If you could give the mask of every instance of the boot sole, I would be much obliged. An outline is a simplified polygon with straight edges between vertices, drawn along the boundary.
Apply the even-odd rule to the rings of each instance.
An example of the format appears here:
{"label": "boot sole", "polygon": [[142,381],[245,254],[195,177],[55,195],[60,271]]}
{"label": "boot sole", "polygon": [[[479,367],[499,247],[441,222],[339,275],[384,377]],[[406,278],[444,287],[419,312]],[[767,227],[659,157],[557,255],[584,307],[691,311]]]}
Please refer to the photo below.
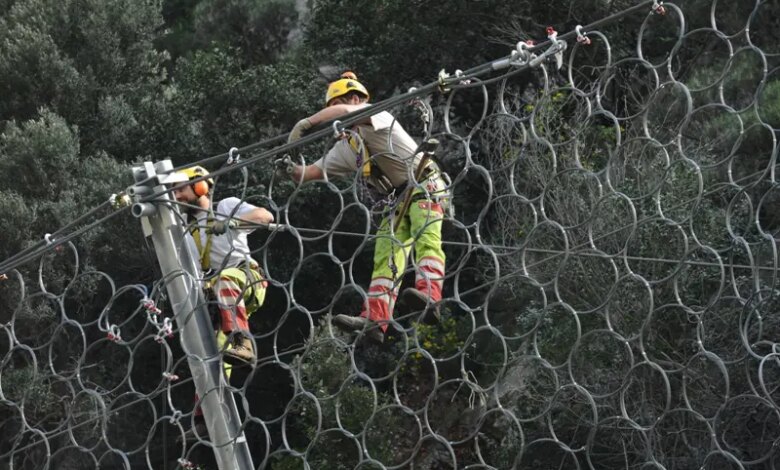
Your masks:
{"label": "boot sole", "polygon": [[223,354],[222,361],[232,366],[251,366],[253,362],[252,360],[248,360],[243,358],[226,354]]}
{"label": "boot sole", "polygon": [[359,327],[345,323],[334,317],[332,320],[332,324],[342,331],[349,333],[358,335],[363,333],[363,337],[368,339],[376,343],[382,344],[384,341],[384,335],[377,325],[373,325],[364,330],[365,324]]}
{"label": "boot sole", "polygon": [[384,334],[378,326],[375,326],[368,330],[363,333],[363,337],[375,343],[382,344],[384,343]]}
{"label": "boot sole", "polygon": [[440,316],[439,307],[434,303],[430,304],[418,296],[414,294],[412,288],[408,288],[402,292],[402,299],[409,312],[421,312],[420,321],[426,324],[433,324],[439,322]]}
{"label": "boot sole", "polygon": [[332,324],[341,330],[347,332],[358,332],[362,331],[364,325],[358,326],[347,323],[335,317],[332,320]]}

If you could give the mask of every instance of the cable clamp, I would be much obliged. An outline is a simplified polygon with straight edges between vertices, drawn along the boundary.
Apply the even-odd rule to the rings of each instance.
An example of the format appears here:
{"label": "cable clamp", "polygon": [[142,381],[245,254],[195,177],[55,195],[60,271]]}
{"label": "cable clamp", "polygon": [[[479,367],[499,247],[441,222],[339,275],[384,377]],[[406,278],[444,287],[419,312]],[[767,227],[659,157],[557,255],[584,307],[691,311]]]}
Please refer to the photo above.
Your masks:
{"label": "cable clamp", "polygon": [[547,36],[550,41],[555,42],[557,41],[557,37],[558,33],[557,32],[552,26],[548,26],[546,29]]}
{"label": "cable clamp", "polygon": [[238,163],[240,159],[240,154],[236,153],[238,152],[238,148],[232,146],[229,150],[228,154],[228,158],[226,162],[227,165],[231,165],[235,163]]}
{"label": "cable clamp", "polygon": [[172,337],[173,335],[173,331],[172,318],[168,317],[164,319],[163,324],[163,330],[168,337]]}
{"label": "cable clamp", "polygon": [[[460,78],[464,77],[464,73],[461,69],[456,69],[455,73],[455,77]],[[468,85],[472,82],[471,81],[470,79],[462,79],[457,82],[461,85]]]}
{"label": "cable clamp", "polygon": [[141,303],[143,307],[147,312],[148,313],[152,315],[158,315],[162,313],[160,309],[156,307],[155,302],[151,299],[146,298],[148,299],[143,299],[142,298]]}
{"label": "cable clamp", "polygon": [[445,93],[449,91],[448,86],[448,80],[451,76],[444,70],[446,69],[441,69],[438,74],[437,78],[440,92]]}
{"label": "cable clamp", "polygon": [[549,35],[551,43],[548,49],[546,50],[540,55],[531,54],[528,65],[534,67],[539,66],[546,59],[551,56],[554,56],[557,69],[561,68],[563,64],[563,53],[567,47],[567,43],[564,41],[557,40],[557,33],[550,26],[550,33]]}
{"label": "cable clamp", "polygon": [[173,328],[171,318],[168,317],[163,320],[163,324],[159,328],[155,338],[156,341],[161,344],[164,343],[166,338],[173,338]]}
{"label": "cable clamp", "polygon": [[591,40],[588,36],[587,38],[587,33],[583,33],[582,29],[583,29],[582,25],[576,25],[575,30],[577,35],[577,39],[576,39],[579,44],[585,45],[589,45],[591,44]]}
{"label": "cable clamp", "polygon": [[566,43],[558,40],[558,33],[552,26],[548,26],[546,29],[548,39],[551,43],[550,49],[543,54],[543,56],[549,55],[553,55],[555,59],[556,63],[556,69],[559,70],[563,67],[563,52],[566,48]]}
{"label": "cable clamp", "polygon": [[664,6],[663,5],[663,1],[659,2],[658,0],[654,0],[653,3],[652,7],[652,11],[657,14],[662,16],[666,14],[666,10]]}
{"label": "cable clamp", "polygon": [[179,410],[175,410],[169,419],[170,424],[177,424],[183,415],[181,411]]}
{"label": "cable clamp", "polygon": [[266,230],[273,231],[287,231],[288,229],[287,225],[274,223],[266,223],[264,224],[258,224],[259,227]]}
{"label": "cable clamp", "polygon": [[116,343],[120,343],[122,340],[120,331],[119,327],[115,324],[112,325],[111,324],[107,333],[107,339]]}
{"label": "cable clamp", "polygon": [[[56,243],[56,239],[54,239],[50,233],[46,233],[43,238],[46,243],[47,246],[50,246]],[[64,249],[64,245],[58,245],[54,247],[54,251],[58,253],[62,253]]]}
{"label": "cable clamp", "polygon": [[177,463],[182,467],[180,468],[189,469],[196,469],[195,464],[184,458],[178,458]]}
{"label": "cable clamp", "polygon": [[175,382],[181,379],[178,375],[168,372],[163,372],[162,375],[164,379],[170,382]]}
{"label": "cable clamp", "polygon": [[109,198],[109,202],[112,207],[117,210],[132,205],[132,200],[129,195],[128,196],[125,192],[121,192],[117,194],[112,194]]}
{"label": "cable clamp", "polygon": [[[409,103],[416,108],[421,114],[421,120],[426,124],[430,123],[430,112],[428,107],[426,106],[424,101],[419,97],[414,97]],[[416,91],[416,88],[413,87],[409,89],[409,93]]]}
{"label": "cable clamp", "polygon": [[537,57],[532,53],[530,52],[529,48],[533,46],[534,44],[533,40],[519,41],[516,46],[516,50],[512,51],[512,59],[513,65],[524,65],[530,62],[533,58]]}

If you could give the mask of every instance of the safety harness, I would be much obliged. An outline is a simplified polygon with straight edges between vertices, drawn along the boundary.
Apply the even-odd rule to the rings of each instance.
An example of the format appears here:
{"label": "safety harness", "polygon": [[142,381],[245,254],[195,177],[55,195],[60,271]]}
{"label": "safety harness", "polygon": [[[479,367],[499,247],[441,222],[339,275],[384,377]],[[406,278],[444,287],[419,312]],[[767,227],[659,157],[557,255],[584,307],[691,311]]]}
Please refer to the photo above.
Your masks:
{"label": "safety harness", "polygon": [[[260,266],[248,256],[246,261],[235,267],[229,267],[219,271],[219,276],[208,276],[203,288],[210,291],[219,277],[226,277],[241,285],[248,285],[248,289],[244,289],[243,298],[248,312],[258,309],[263,303],[265,294],[264,289],[268,286],[262,274]],[[194,240],[197,249],[200,255],[200,264],[204,273],[212,272],[210,260],[213,233],[210,229],[216,221],[212,216],[206,219],[207,234],[205,246],[201,243],[200,226],[193,224],[189,230]],[[255,289],[255,285],[259,283],[263,286],[263,290]]]}
{"label": "safety harness", "polygon": [[[363,143],[362,139],[353,134],[348,137],[348,142],[351,148],[355,151],[356,157],[356,166],[360,169],[362,177],[366,181],[372,178],[374,184],[378,189],[386,194],[393,194],[399,199],[404,192],[409,186],[409,180],[398,186],[394,186],[392,182],[385,174],[379,166],[371,159],[367,148]],[[444,177],[449,186],[448,178],[445,173],[441,172],[437,163],[432,158],[425,163],[425,167],[422,171],[421,176],[418,182],[440,175]],[[415,196],[415,201],[429,198],[423,192]],[[430,195],[433,200],[442,198],[438,195]]]}
{"label": "safety harness", "polygon": [[[432,193],[424,191],[415,192],[415,186],[408,180],[397,187],[393,185],[391,181],[384,173],[379,166],[372,161],[367,148],[358,134],[349,134],[348,141],[350,146],[356,154],[356,165],[360,170],[364,181],[369,181],[369,178],[373,178],[373,184],[388,195],[386,199],[380,202],[388,215],[392,233],[397,228],[397,224],[405,217],[411,204],[423,200],[430,200],[434,202],[443,202],[449,200],[449,189],[452,183],[446,173],[442,172],[433,158],[433,152],[439,141],[432,140],[422,145],[423,157],[414,171],[414,177],[417,183],[439,177],[445,182],[445,189]],[[388,264],[395,281],[399,274],[395,261],[395,246],[393,243]],[[434,148],[425,148],[432,144]],[[447,208],[451,208],[451,204],[447,204]]]}
{"label": "safety harness", "polygon": [[364,181],[368,181],[372,177],[374,185],[382,192],[386,194],[392,194],[395,190],[395,194],[400,194],[400,191],[393,185],[391,181],[384,173],[379,166],[372,162],[367,148],[364,144],[362,138],[358,138],[355,134],[348,137],[348,142],[350,146],[356,154],[356,165],[360,170]]}

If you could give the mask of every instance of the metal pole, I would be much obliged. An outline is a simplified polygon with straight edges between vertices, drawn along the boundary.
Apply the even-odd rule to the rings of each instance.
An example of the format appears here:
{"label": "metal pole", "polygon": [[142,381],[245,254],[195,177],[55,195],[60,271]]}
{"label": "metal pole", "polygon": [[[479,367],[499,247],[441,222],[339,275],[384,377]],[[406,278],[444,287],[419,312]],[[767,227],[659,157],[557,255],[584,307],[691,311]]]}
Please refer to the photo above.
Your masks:
{"label": "metal pole", "polygon": [[145,236],[151,236],[180,334],[181,345],[186,354],[217,462],[220,470],[255,470],[245,436],[242,430],[233,394],[225,390],[225,381],[214,331],[200,284],[201,271],[193,245],[185,241],[190,237],[179,222],[178,207],[170,204],[171,198],[167,192],[151,202],[141,202],[145,194],[158,194],[166,189],[164,185],[178,182],[166,174],[174,168],[169,159],[154,164],[146,161],[143,166],[133,168],[134,178],[137,184],[129,191],[136,201],[132,208],[133,214],[141,219]]}

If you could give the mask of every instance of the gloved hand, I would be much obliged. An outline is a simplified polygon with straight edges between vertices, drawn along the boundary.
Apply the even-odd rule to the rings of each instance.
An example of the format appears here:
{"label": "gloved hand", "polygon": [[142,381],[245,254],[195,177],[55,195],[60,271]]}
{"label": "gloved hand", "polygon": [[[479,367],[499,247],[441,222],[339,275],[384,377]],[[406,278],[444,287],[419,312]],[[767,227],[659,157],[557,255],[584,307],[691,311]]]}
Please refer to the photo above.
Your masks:
{"label": "gloved hand", "polygon": [[296,124],[290,132],[288,138],[288,143],[291,143],[297,141],[302,138],[305,133],[312,128],[312,123],[308,118],[304,118],[296,123]]}
{"label": "gloved hand", "polygon": [[240,225],[240,221],[235,219],[230,219],[226,220],[222,220],[216,221],[206,229],[206,232],[212,234],[217,235],[221,235],[226,233],[228,229],[237,229]]}
{"label": "gloved hand", "polygon": [[294,170],[295,166],[289,154],[284,156],[284,157],[274,160],[275,171],[277,178],[290,178]]}

